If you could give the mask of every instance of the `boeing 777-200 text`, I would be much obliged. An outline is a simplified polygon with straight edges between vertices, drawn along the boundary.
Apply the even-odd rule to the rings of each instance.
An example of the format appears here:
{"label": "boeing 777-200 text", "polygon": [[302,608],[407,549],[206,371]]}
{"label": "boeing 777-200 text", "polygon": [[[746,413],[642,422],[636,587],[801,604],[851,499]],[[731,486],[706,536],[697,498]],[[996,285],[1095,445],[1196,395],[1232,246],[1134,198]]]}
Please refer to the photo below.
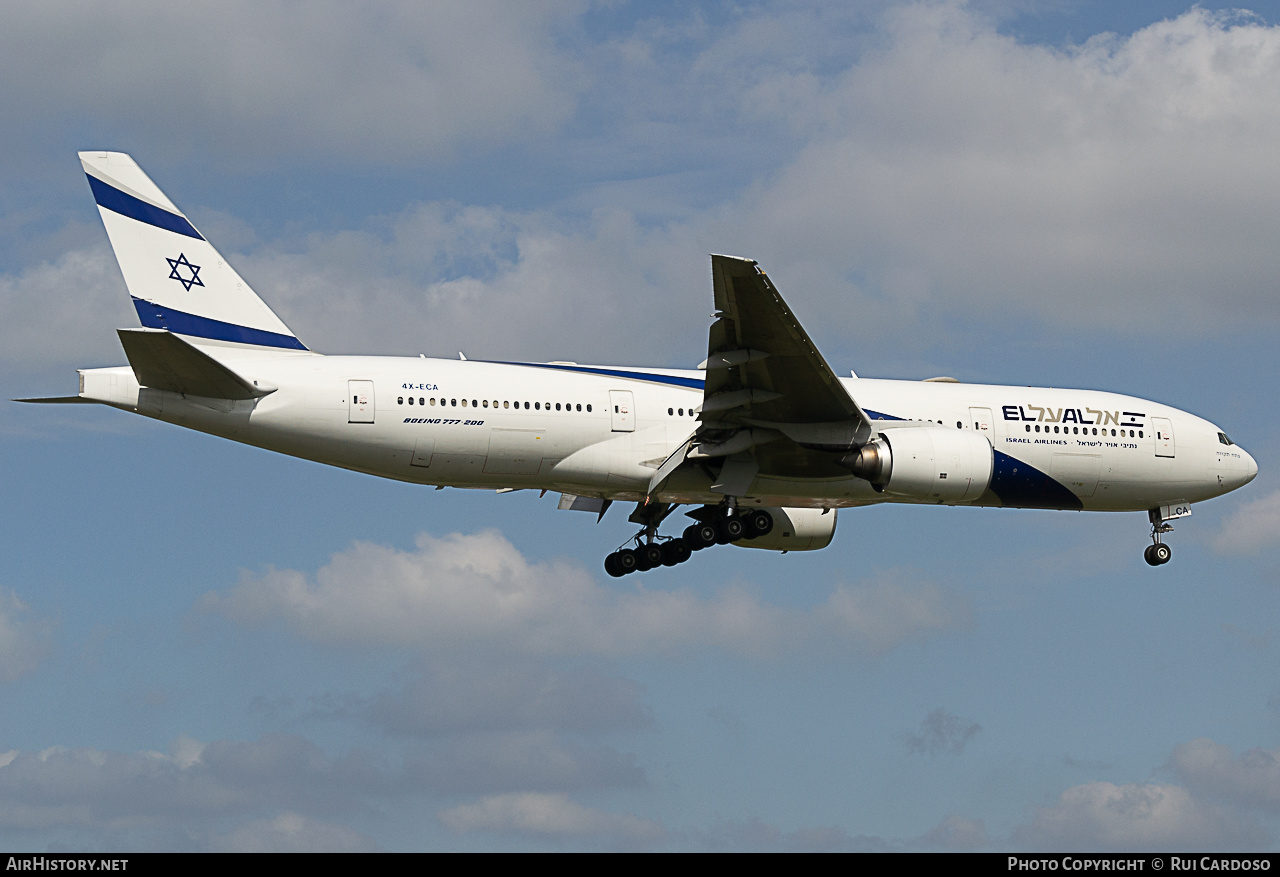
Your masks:
{"label": "boeing 777-200 text", "polygon": [[[749,258],[711,256],[715,309],[705,360],[697,370],[366,356],[324,356],[306,348],[127,154],[85,151],[80,158],[142,327],[117,330],[129,366],[80,370],[78,396],[23,401],[99,403],[300,458],[401,481],[464,488],[558,491],[560,508],[604,514],[612,502],[635,503],[629,519],[639,531],[604,561],[611,576],[683,562],[695,551],[720,543],[782,551],[823,549],[833,538],[838,509],[885,502],[1148,513],[1152,537],[1144,558],[1154,567],[1170,560],[1169,521],[1190,514],[1190,504],[1225,494],[1253,480],[1257,463],[1216,425],[1186,412],[1147,400],[1100,391],[964,384],[944,377],[921,382],[837,377],[766,275]],[[678,536],[659,535],[661,524],[682,504],[693,521]]]}

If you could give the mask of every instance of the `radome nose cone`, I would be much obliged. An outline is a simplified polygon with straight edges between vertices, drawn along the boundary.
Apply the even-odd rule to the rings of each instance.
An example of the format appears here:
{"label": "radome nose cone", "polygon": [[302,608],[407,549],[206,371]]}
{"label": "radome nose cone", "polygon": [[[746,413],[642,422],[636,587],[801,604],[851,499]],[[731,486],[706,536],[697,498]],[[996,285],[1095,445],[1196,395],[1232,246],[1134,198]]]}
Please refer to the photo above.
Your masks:
{"label": "radome nose cone", "polygon": [[1258,466],[1256,460],[1249,454],[1243,451],[1245,459],[1245,474],[1243,483],[1247,484],[1255,478],[1258,472]]}

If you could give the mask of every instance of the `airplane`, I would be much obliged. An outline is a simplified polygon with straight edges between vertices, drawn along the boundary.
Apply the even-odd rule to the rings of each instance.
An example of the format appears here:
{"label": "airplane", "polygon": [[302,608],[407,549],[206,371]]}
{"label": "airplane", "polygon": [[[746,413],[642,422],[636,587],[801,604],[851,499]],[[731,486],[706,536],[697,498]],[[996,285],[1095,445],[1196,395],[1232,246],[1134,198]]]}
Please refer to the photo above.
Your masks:
{"label": "airplane", "polygon": [[[142,327],[117,330],[128,366],[79,370],[78,395],[14,401],[102,404],[258,447],[371,475],[442,488],[556,491],[560,509],[593,512],[599,521],[614,502],[635,503],[628,520],[639,529],[604,561],[611,577],[682,563],[717,543],[785,552],[823,549],[833,540],[838,509],[889,503],[1148,513],[1151,541],[1143,557],[1153,567],[1172,559],[1165,534],[1198,503],[1243,487],[1258,473],[1255,460],[1214,423],[1160,403],[1102,391],[966,384],[947,377],[915,381],[838,377],[767,276],[752,259],[711,256],[714,304],[706,358],[696,370],[532,362],[322,355],[305,346],[131,158],[118,152],[82,152],[79,156]],[[677,535],[658,533],[670,515],[684,505],[692,522]]]}

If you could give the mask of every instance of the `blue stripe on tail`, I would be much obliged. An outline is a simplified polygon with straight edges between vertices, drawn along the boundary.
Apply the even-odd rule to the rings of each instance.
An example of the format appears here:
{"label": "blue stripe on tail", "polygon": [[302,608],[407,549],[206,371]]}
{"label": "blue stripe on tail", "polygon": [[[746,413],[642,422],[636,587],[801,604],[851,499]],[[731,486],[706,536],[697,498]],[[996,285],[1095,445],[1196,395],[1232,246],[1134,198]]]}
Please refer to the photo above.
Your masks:
{"label": "blue stripe on tail", "polygon": [[86,173],[97,204],[105,209],[150,225],[200,240],[205,240],[184,217],[164,210],[117,189],[91,175]]}
{"label": "blue stripe on tail", "polygon": [[132,298],[142,325],[148,328],[166,329],[176,334],[262,346],[301,350],[308,349],[293,336],[251,328],[190,314],[137,298]]}

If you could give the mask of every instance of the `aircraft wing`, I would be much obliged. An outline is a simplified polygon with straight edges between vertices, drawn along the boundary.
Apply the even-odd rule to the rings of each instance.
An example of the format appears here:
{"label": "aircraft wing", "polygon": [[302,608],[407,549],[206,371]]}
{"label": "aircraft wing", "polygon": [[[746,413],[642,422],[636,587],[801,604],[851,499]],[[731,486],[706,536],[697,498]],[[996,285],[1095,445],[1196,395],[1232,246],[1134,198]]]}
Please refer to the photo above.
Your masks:
{"label": "aircraft wing", "polygon": [[704,396],[698,428],[687,453],[686,461],[724,462],[716,489],[728,494],[741,493],[757,474],[802,478],[848,477],[848,469],[838,466],[833,452],[844,451],[868,441],[875,432],[870,420],[842,384],[764,272],[752,260],[722,255],[711,256],[716,318],[710,329]]}
{"label": "aircraft wing", "polygon": [[[776,422],[817,423],[866,419],[765,273],[752,260],[720,255],[712,255],[713,288],[717,317],[710,330],[705,396],[703,410]],[[741,393],[745,402],[736,405]]]}

